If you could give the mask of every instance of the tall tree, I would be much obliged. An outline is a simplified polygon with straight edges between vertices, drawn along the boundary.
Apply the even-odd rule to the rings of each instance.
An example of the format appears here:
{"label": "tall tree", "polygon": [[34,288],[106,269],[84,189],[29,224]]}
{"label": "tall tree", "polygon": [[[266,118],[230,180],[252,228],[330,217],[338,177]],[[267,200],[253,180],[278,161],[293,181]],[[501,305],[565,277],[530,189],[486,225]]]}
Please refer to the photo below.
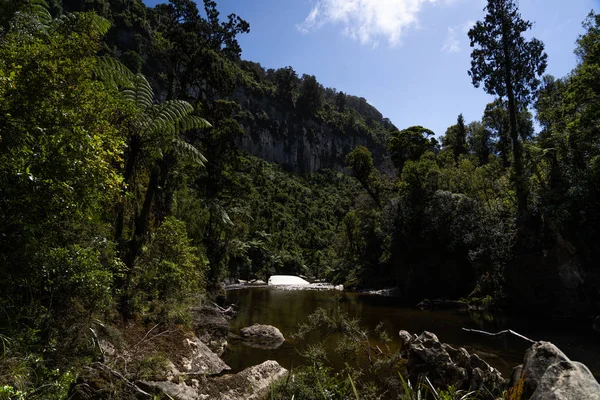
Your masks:
{"label": "tall tree", "polygon": [[457,123],[454,125],[448,128],[445,135],[442,139],[442,145],[446,148],[452,149],[455,159],[457,159],[462,154],[467,154],[467,129],[462,112],[457,118]]}
{"label": "tall tree", "polygon": [[297,74],[294,69],[290,66],[283,68],[281,68],[275,71],[273,77],[276,85],[278,98],[282,101],[285,105],[293,108],[294,106],[295,93],[296,93],[298,87],[299,81]]}
{"label": "tall tree", "polygon": [[468,146],[470,150],[478,159],[480,165],[484,165],[488,163],[489,156],[492,154],[492,143],[490,131],[484,126],[482,122],[474,121],[469,124],[467,129],[468,131]]}
{"label": "tall tree", "polygon": [[517,116],[520,110],[526,109],[535,97],[540,82],[538,77],[544,73],[547,65],[547,56],[542,42],[536,39],[526,40],[522,34],[532,27],[532,23],[522,19],[514,0],[488,0],[485,19],[477,22],[469,32],[470,44],[473,48],[470,74],[474,86],[479,87],[483,81],[486,93],[508,99],[508,109],[514,161],[514,174],[518,207],[518,218],[521,222],[526,217],[528,191],[524,178],[522,145],[519,139]]}
{"label": "tall tree", "polygon": [[[232,71],[232,61],[238,60],[241,54],[241,48],[237,41],[237,35],[249,32],[249,24],[234,14],[228,15],[228,22],[220,22],[219,14],[214,1],[204,0],[205,17],[201,16],[195,2],[191,0],[170,0],[168,4],[159,4],[151,11],[149,21],[153,29],[152,38],[149,44],[152,56],[146,62],[147,66],[146,71],[160,78],[161,83],[166,85],[165,91],[167,100],[195,97],[212,99],[227,96],[235,87],[235,78]],[[159,77],[164,74],[164,78]]]}
{"label": "tall tree", "polygon": [[[180,133],[192,130],[211,127],[207,121],[192,114],[194,110],[190,104],[182,100],[172,100],[153,105],[154,94],[150,85],[143,75],[139,74],[133,77],[132,86],[122,92],[125,100],[134,105],[138,111],[136,120],[132,125],[127,140],[126,160],[123,177],[126,188],[124,199],[118,206],[115,237],[120,243],[122,256],[127,269],[124,278],[117,286],[127,287],[131,282],[137,257],[148,238],[151,207],[155,201],[162,174],[169,173],[162,165],[164,158],[180,154],[201,165],[207,161],[197,148],[180,138]],[[133,180],[139,172],[141,164],[152,165],[147,183],[142,184],[143,199],[135,199],[137,193],[132,193]],[[125,200],[132,196],[136,202],[133,206],[134,213],[131,217],[131,232],[124,232],[126,207]],[[121,302],[122,311],[127,312],[130,293],[125,292]]]}
{"label": "tall tree", "polygon": [[340,112],[344,112],[346,108],[346,95],[345,93],[340,91],[336,94],[335,99],[336,109]]}
{"label": "tall tree", "polygon": [[388,145],[393,163],[399,171],[401,173],[405,163],[410,160],[415,161],[419,159],[427,150],[435,150],[437,143],[434,132],[421,126],[413,126],[403,130],[391,133]]}
{"label": "tall tree", "polygon": [[349,169],[351,169],[354,175],[379,208],[381,205],[380,196],[378,188],[378,183],[377,170],[374,168],[372,154],[365,146],[358,146],[346,156],[345,161]]}
{"label": "tall tree", "polygon": [[323,105],[323,99],[322,88],[321,86],[313,75],[303,75],[300,90],[300,94],[298,100],[298,106],[301,112],[308,116],[314,115]]}

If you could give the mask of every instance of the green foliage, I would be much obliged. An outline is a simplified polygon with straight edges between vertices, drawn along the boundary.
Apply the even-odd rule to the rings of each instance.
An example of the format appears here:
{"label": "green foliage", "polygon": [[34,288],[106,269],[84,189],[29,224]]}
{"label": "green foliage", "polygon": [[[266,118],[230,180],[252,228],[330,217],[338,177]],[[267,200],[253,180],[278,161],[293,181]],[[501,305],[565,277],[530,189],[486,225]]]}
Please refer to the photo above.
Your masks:
{"label": "green foliage", "polygon": [[484,21],[478,21],[468,34],[473,48],[471,67],[469,73],[476,88],[483,82],[486,93],[498,96],[500,99],[507,98],[511,141],[513,154],[514,176],[518,207],[518,218],[521,229],[528,216],[528,189],[523,162],[523,150],[518,125],[518,114],[525,111],[535,98],[540,82],[538,77],[544,73],[547,66],[547,55],[544,51],[544,44],[536,39],[526,40],[522,34],[532,28],[532,23],[521,18],[517,4],[512,0],[489,0],[485,9],[487,13]]}
{"label": "green foliage", "polygon": [[152,315],[156,315],[159,320],[170,320],[178,317],[177,313],[181,307],[194,302],[194,296],[202,292],[204,285],[204,272],[206,268],[206,261],[201,259],[196,248],[191,246],[186,231],[185,223],[177,220],[173,217],[167,217],[155,232],[136,265],[138,275],[136,288],[142,308],[148,303],[149,307],[148,312]]}
{"label": "green foliage", "polygon": [[284,172],[281,168],[255,158],[244,158],[236,174],[237,182],[242,189],[237,197],[229,200],[231,209],[236,210],[235,223],[229,230],[245,231],[237,240],[231,242],[229,264],[231,274],[245,279],[252,278],[266,279],[270,273],[282,272],[320,277],[326,277],[331,269],[333,254],[332,244],[341,228],[341,219],[350,205],[350,195],[354,190],[354,186],[349,178],[341,174],[327,171],[303,177]]}
{"label": "green foliage", "polygon": [[493,151],[493,144],[490,132],[480,121],[474,121],[468,125],[467,130],[468,132],[467,137],[468,147],[470,150],[477,158],[479,165],[483,165],[489,162],[489,158]]}
{"label": "green foliage", "polygon": [[301,113],[311,116],[316,114],[323,104],[323,100],[322,89],[318,83],[315,76],[303,75],[300,86],[300,94],[298,98],[298,107]]}
{"label": "green foliage", "polygon": [[426,377],[426,381],[413,386],[411,382],[404,379],[400,373],[399,377],[402,383],[402,392],[399,399],[406,400],[419,400],[429,398],[436,400],[469,400],[484,399],[488,398],[493,399],[494,397],[488,394],[485,389],[479,392],[462,390],[458,390],[451,386],[444,390],[440,390],[433,387],[430,381]]}
{"label": "green foliage", "polygon": [[[297,74],[291,66],[290,66],[276,70],[273,75],[277,90],[277,96],[284,106],[293,108],[295,103],[296,93],[298,89],[299,81]],[[305,98],[308,102],[309,97]]]}
{"label": "green foliage", "polygon": [[352,319],[338,307],[330,313],[323,309],[318,309],[311,315],[306,323],[300,326],[299,330],[295,336],[301,340],[308,335],[318,335],[323,341],[334,340],[338,343],[336,351],[347,361],[341,370],[336,370],[327,359],[327,355],[321,346],[308,346],[307,350],[302,354],[307,360],[307,366],[299,368],[289,380],[280,382],[273,387],[272,398],[317,399],[346,399],[350,398],[373,399],[381,399],[388,390],[394,390],[389,384],[387,377],[391,375],[393,370],[397,370],[398,354],[389,352],[383,353],[372,350],[367,332],[361,329],[358,320]]}
{"label": "green foliage", "polygon": [[395,166],[401,172],[406,162],[411,160],[416,161],[427,151],[431,151],[435,149],[437,142],[434,138],[429,139],[430,136],[434,136],[434,133],[430,130],[417,125],[403,130],[392,133],[388,145],[391,156]]}
{"label": "green foliage", "polygon": [[[41,0],[0,1],[0,187],[0,311],[6,318],[0,327],[0,398],[64,398],[78,366],[97,356],[96,319],[110,319],[118,308],[126,319],[136,313],[156,322],[189,322],[188,306],[207,288],[217,290],[224,277],[266,279],[273,273],[303,274],[355,287],[396,286],[406,300],[426,297],[468,297],[480,307],[501,305],[506,298],[506,271],[520,251],[561,246],[577,256],[590,281],[580,288],[582,297],[597,302],[596,268],[600,198],[599,106],[598,102],[600,17],[592,12],[584,23],[585,32],[577,41],[578,66],[562,80],[545,76],[536,108],[543,131],[536,138],[527,105],[535,98],[546,60],[541,42],[522,38],[532,24],[522,20],[513,0],[489,0],[486,17],[469,32],[474,49],[471,78],[500,98],[487,106],[481,121],[467,124],[461,116],[439,145],[432,131],[417,125],[400,131],[364,99],[321,86],[313,75],[299,78],[292,67],[266,71],[258,64],[242,60],[237,37],[250,29],[235,13],[222,20],[214,1],[206,0],[202,12],[192,0],[176,0],[148,9],[141,1],[63,0],[65,16]],[[375,355],[360,324],[339,311],[331,314],[317,311],[303,331],[333,334],[349,364],[336,371],[316,346],[306,353],[310,365],[275,390],[279,395],[297,398],[378,398],[386,389],[400,395],[404,390],[393,372],[401,367],[395,354]],[[242,153],[237,147],[246,132],[254,133],[271,129],[287,143],[300,131],[313,146],[327,132],[363,143],[345,156],[354,178],[328,170],[301,176]],[[409,386],[408,398],[425,394],[442,399],[469,398],[470,393]],[[155,356],[142,362],[141,377],[161,374],[164,359]],[[397,170],[394,174],[376,170],[386,145]],[[524,241],[519,220],[528,211],[529,237]],[[366,375],[385,378],[374,389]],[[385,346],[386,332],[379,326],[380,345]],[[331,149],[334,157],[350,149]]]}
{"label": "green foliage", "polygon": [[381,178],[373,165],[372,153],[365,146],[358,146],[346,156],[345,160],[348,167],[352,170],[353,174],[372,198],[376,205],[380,206],[380,190],[382,185]]}
{"label": "green foliage", "polygon": [[[70,316],[75,319],[89,312],[88,306],[101,307],[107,301],[106,292],[112,278],[106,271],[114,266],[114,259],[101,217],[104,209],[116,196],[122,180],[114,166],[121,160],[123,140],[118,131],[126,109],[112,90],[91,78],[101,34],[95,27],[93,15],[81,14],[57,30],[22,37],[18,20],[0,43],[0,123],[3,127],[0,148],[1,220],[0,245],[3,296],[2,306],[10,312],[9,322],[18,315],[25,329],[31,329],[53,339],[64,321],[60,319],[71,306]],[[63,343],[72,343],[65,337]]]}
{"label": "green foliage", "polygon": [[[478,21],[468,34],[473,48],[471,68],[469,73],[476,88],[483,82],[486,93],[514,101],[521,106],[527,105],[531,102],[540,83],[537,77],[543,74],[547,65],[547,56],[544,52],[544,44],[536,39],[527,40],[523,37],[523,33],[532,28],[532,23],[521,19],[517,4],[512,0],[489,0],[485,9],[487,13],[483,21]],[[516,107],[515,103],[508,108]]]}
{"label": "green foliage", "polygon": [[[547,225],[547,229],[557,242],[569,246],[565,243],[578,243],[579,250],[586,253],[585,258],[590,260],[595,257],[594,242],[598,236],[597,226],[599,215],[598,190],[600,179],[600,172],[598,160],[600,160],[598,127],[600,104],[598,100],[598,89],[595,83],[600,75],[600,65],[596,43],[600,37],[600,17],[592,12],[584,22],[585,33],[578,39],[575,52],[579,58],[579,63],[569,76],[561,79],[546,76],[536,107],[539,119],[543,129],[534,145],[539,146],[532,161],[535,165],[535,180],[538,189],[535,204]],[[590,270],[595,271],[594,267],[589,263]]]}
{"label": "green foliage", "polygon": [[442,137],[442,143],[443,147],[449,149],[453,152],[455,159],[458,159],[459,156],[467,153],[467,128],[465,124],[464,117],[460,113],[457,119],[457,124],[452,126],[447,129],[445,136]]}
{"label": "green foliage", "polygon": [[139,363],[137,367],[136,375],[136,379],[141,380],[162,380],[166,378],[166,374],[168,370],[169,366],[169,359],[165,355],[161,353],[145,356]]}
{"label": "green foliage", "polygon": [[8,29],[12,18],[18,13],[22,13],[30,15],[42,26],[48,26],[52,21],[52,17],[48,10],[48,3],[44,0],[2,0],[0,3],[0,28]]}

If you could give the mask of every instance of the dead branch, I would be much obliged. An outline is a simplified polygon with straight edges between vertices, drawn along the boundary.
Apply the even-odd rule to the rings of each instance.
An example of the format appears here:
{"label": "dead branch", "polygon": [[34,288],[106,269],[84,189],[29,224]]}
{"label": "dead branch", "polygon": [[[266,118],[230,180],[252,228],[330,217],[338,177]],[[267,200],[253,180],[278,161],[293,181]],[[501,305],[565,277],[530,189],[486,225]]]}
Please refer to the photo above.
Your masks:
{"label": "dead branch", "polygon": [[134,346],[134,350],[136,348],[145,341],[149,334],[156,328],[161,324],[157,324],[149,330],[145,335],[140,342],[139,342]]}
{"label": "dead branch", "polygon": [[124,382],[126,386],[133,390],[137,393],[147,398],[151,398],[153,396],[143,390],[123,376],[122,374],[115,370],[102,363],[98,362],[94,364],[103,370],[107,371],[116,377]]}
{"label": "dead branch", "polygon": [[509,329],[505,330],[495,333],[488,332],[480,330],[476,330],[472,329],[462,328],[463,331],[487,336],[491,336],[493,337],[507,335],[507,334],[512,335],[531,343],[535,343],[537,342],[524,336],[514,331]]}
{"label": "dead branch", "polygon": [[93,337],[94,345],[97,346],[100,351],[101,355],[101,361],[104,362],[105,360],[105,354],[104,350],[101,345],[99,341],[98,337],[94,329],[90,327],[89,328],[89,329],[92,333]]}
{"label": "dead branch", "polygon": [[221,314],[226,315],[230,314],[235,315],[236,313],[231,304],[228,308],[224,308],[213,302],[213,305]]}
{"label": "dead branch", "polygon": [[155,328],[159,326],[159,324],[157,324],[149,331],[146,334],[141,341],[134,346],[135,354],[137,353],[137,348],[142,344],[145,342],[153,340],[163,335],[174,332],[173,330],[166,330],[149,337],[148,336]]}

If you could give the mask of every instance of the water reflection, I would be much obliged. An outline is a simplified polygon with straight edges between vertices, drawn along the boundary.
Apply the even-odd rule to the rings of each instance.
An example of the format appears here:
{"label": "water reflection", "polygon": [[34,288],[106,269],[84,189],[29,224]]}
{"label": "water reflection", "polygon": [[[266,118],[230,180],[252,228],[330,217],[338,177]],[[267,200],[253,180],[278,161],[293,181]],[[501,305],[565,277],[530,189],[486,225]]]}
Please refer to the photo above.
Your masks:
{"label": "water reflection", "polygon": [[[461,346],[477,353],[507,376],[515,365],[519,364],[528,345],[525,341],[509,336],[493,338],[476,335],[462,331],[462,327],[495,332],[506,329],[512,329],[535,340],[547,340],[553,342],[572,359],[586,364],[596,376],[600,376],[600,342],[597,335],[589,327],[530,317],[521,317],[475,311],[456,311],[442,310],[424,311],[403,306],[397,299],[373,295],[330,291],[289,291],[263,287],[235,289],[227,292],[228,302],[237,304],[240,313],[230,321],[231,331],[238,335],[241,328],[257,323],[277,326],[286,338],[286,342],[278,349],[270,350],[255,349],[236,342],[231,342],[223,358],[235,372],[270,359],[276,360],[287,369],[292,361],[296,366],[303,361],[298,353],[308,343],[290,338],[303,321],[318,308],[332,309],[338,305],[352,317],[361,319],[361,325],[372,332],[378,323],[382,322],[393,340],[397,337],[397,332],[402,329],[419,334],[425,330],[434,332],[441,341],[457,347]],[[326,350],[332,353],[336,345],[335,339],[325,342]],[[324,339],[312,335],[307,341],[318,342]],[[330,360],[335,364],[343,364],[343,360],[337,360],[334,355]],[[396,339],[390,348],[397,344]],[[383,345],[375,341],[374,345]]]}

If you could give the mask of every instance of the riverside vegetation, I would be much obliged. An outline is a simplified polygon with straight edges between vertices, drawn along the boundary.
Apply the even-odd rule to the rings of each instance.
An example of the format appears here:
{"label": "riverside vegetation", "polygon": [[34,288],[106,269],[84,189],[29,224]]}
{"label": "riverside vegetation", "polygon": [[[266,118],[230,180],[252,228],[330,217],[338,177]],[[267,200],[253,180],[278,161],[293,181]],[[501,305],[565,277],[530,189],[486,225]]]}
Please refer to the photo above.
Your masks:
{"label": "riverside vegetation", "polygon": [[[564,79],[545,75],[546,59],[541,41],[524,39],[531,24],[521,18],[512,0],[488,0],[486,18],[471,29],[473,83],[499,98],[488,105],[480,121],[466,122],[462,116],[444,134],[419,126],[397,128],[363,99],[321,86],[313,75],[299,77],[292,67],[264,70],[259,64],[242,60],[238,36],[249,32],[249,24],[234,13],[221,19],[215,1],[205,0],[202,12],[192,0],[173,0],[150,9],[139,0],[0,0],[0,341],[0,398],[63,398],[83,367],[99,357],[98,325],[156,324],[190,326],[189,308],[206,298],[221,299],[224,278],[263,279],[274,273],[303,274],[356,288],[396,287],[407,303],[426,298],[464,298],[480,305],[590,319],[600,314],[599,224],[600,208],[600,16],[591,11],[576,44],[577,67]],[[355,388],[353,380],[322,373],[316,357],[312,374],[335,387],[341,396],[371,392],[367,386]],[[259,135],[269,135],[282,143],[279,155],[252,145]],[[299,148],[312,148],[318,162],[309,160]],[[253,153],[286,162],[281,166],[248,154]],[[533,111],[542,131],[533,132]]]}

